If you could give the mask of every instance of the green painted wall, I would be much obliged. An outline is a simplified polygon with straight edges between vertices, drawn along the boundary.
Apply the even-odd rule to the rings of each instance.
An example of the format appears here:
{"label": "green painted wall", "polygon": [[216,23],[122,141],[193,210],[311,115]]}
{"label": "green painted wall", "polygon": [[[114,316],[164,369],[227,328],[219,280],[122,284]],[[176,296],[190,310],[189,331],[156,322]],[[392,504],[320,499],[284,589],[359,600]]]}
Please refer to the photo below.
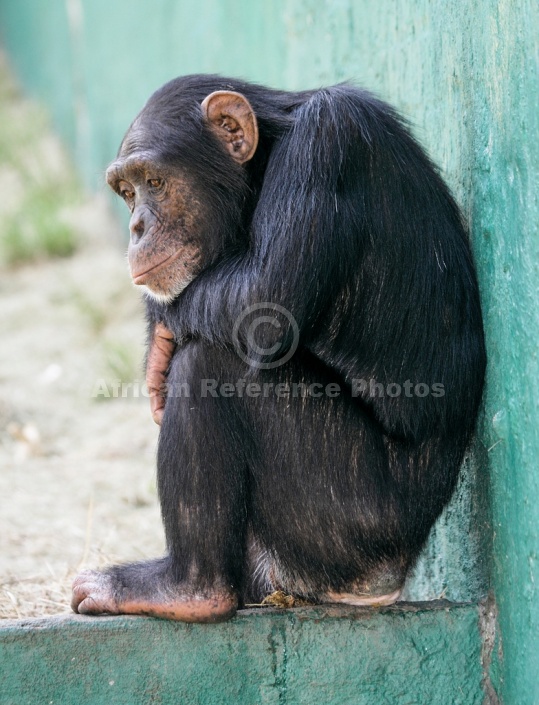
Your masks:
{"label": "green painted wall", "polygon": [[398,607],[382,612],[341,609],[299,609],[286,612],[243,612],[230,623],[219,625],[188,625],[144,618],[103,618],[73,617],[12,623],[0,630],[0,705],[231,705],[482,705],[480,653],[477,607],[444,607],[408,611]]}
{"label": "green painted wall", "polygon": [[538,568],[539,509],[539,388],[538,350],[539,326],[539,139],[539,5],[536,0],[485,0],[479,3],[451,0],[281,0],[263,3],[246,0],[200,0],[196,3],[166,0],[135,4],[126,0],[0,0],[0,36],[26,89],[49,104],[57,127],[71,146],[89,187],[102,188],[102,174],[129,122],[154,88],[173,76],[194,71],[226,72],[284,88],[311,87],[349,78],[367,86],[398,106],[412,120],[417,134],[444,171],[471,224],[483,298],[489,350],[488,387],[478,437],[455,500],[437,527],[407,593],[410,598],[430,598],[442,594],[451,599],[476,599],[486,591],[490,572],[499,610],[503,657],[498,673],[505,704],[532,705],[539,702],[539,651],[535,634],[539,633]]}

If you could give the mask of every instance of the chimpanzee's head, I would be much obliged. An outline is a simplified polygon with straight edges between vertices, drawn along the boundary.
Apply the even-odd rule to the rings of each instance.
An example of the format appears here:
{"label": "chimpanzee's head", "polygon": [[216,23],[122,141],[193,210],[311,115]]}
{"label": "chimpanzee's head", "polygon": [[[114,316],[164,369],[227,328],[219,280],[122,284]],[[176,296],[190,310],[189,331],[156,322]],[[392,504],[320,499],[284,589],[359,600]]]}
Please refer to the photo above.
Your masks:
{"label": "chimpanzee's head", "polygon": [[116,193],[122,197],[131,212],[128,258],[133,283],[145,286],[148,294],[163,302],[171,302],[203,270],[220,258],[227,247],[231,247],[241,234],[244,205],[248,191],[248,181],[244,165],[255,155],[259,139],[257,120],[247,97],[235,91],[219,90],[200,94],[200,85],[195,91],[190,83],[177,80],[165,86],[154,94],[130,127],[121,145],[117,158],[107,170],[107,182]]}

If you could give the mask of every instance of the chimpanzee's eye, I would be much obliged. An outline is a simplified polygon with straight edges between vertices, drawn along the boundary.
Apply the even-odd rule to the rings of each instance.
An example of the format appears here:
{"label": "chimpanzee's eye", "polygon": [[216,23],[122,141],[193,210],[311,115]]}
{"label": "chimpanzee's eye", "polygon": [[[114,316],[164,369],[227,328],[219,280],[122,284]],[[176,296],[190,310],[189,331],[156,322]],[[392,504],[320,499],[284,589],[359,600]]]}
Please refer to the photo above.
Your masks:
{"label": "chimpanzee's eye", "polygon": [[117,191],[122,198],[126,201],[130,201],[135,198],[135,194],[133,186],[128,182],[124,180],[120,180],[117,185]]}
{"label": "chimpanzee's eye", "polygon": [[162,184],[162,179],[156,178],[152,179],[149,179],[148,182],[149,186],[153,188],[159,188]]}

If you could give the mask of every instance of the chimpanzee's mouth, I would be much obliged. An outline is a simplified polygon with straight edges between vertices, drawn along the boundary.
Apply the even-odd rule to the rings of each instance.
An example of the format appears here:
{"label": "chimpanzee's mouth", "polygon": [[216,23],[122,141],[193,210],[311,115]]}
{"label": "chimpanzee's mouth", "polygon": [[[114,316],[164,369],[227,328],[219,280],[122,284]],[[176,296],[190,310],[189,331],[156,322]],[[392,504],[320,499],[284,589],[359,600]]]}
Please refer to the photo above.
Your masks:
{"label": "chimpanzee's mouth", "polygon": [[135,272],[131,272],[132,279],[135,285],[139,285],[146,284],[146,279],[149,274],[157,272],[167,264],[172,262],[179,257],[181,253],[181,249],[177,251],[166,257],[161,261],[147,269],[139,273]]}

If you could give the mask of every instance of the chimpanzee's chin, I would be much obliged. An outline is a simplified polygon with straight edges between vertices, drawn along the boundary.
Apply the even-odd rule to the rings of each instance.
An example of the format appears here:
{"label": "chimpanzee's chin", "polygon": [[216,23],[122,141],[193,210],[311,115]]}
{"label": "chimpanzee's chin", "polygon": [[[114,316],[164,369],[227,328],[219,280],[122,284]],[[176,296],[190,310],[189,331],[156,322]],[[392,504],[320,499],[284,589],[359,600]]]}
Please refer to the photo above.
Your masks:
{"label": "chimpanzee's chin", "polygon": [[162,304],[168,304],[175,300],[187,287],[191,283],[195,277],[193,276],[182,280],[170,289],[165,290],[158,286],[152,287],[152,282],[147,282],[143,284],[137,284],[134,282],[136,286],[142,287],[147,297],[151,298]]}

